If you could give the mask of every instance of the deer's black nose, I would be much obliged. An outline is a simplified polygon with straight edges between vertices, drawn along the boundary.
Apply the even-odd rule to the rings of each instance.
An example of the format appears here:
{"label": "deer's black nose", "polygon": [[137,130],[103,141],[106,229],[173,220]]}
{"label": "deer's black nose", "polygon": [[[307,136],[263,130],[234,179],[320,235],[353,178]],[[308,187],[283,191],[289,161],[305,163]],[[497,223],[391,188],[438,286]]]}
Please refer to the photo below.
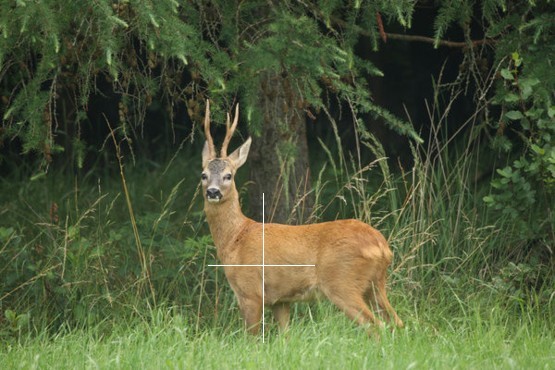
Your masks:
{"label": "deer's black nose", "polygon": [[206,191],[207,199],[210,201],[219,201],[222,197],[222,195],[219,189],[215,188],[208,188]]}

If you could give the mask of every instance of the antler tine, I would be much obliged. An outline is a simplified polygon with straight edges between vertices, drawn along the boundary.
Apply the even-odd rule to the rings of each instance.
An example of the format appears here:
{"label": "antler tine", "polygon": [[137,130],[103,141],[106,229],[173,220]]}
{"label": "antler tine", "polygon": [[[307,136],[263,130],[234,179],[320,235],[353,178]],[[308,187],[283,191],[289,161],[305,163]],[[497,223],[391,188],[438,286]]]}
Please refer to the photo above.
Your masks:
{"label": "antler tine", "polygon": [[226,157],[227,155],[227,149],[234,132],[236,128],[238,123],[239,111],[239,104],[237,104],[236,107],[234,119],[232,124],[230,127],[230,117],[229,113],[227,114],[226,129],[226,135],[224,141],[222,145],[221,153],[221,157]]}
{"label": "antler tine", "polygon": [[204,123],[204,127],[205,135],[208,145],[210,157],[215,158],[216,158],[216,152],[214,144],[213,139],[210,132],[210,103],[208,99],[207,98],[206,105],[206,109]]}

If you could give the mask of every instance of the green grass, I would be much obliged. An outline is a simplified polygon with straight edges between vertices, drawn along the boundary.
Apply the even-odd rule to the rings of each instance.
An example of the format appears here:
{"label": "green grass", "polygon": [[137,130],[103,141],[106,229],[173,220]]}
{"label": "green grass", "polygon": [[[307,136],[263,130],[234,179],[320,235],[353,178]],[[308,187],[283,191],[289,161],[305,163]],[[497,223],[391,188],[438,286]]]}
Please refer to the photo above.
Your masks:
{"label": "green grass", "polygon": [[0,350],[0,362],[3,368],[102,368],[121,369],[144,368],[150,369],[169,368],[260,369],[328,369],[415,368],[419,369],[488,368],[548,369],[555,367],[555,340],[552,327],[548,327],[541,318],[515,317],[502,311],[500,307],[488,307],[489,316],[482,316],[483,307],[469,306],[469,312],[451,317],[439,316],[436,309],[449,302],[440,302],[423,308],[400,307],[405,314],[407,329],[382,332],[380,341],[368,338],[363,330],[356,327],[326,303],[314,309],[316,317],[296,317],[287,333],[281,336],[273,327],[269,331],[263,344],[261,338],[246,335],[237,324],[232,330],[214,327],[197,332],[183,316],[167,311],[155,311],[147,321],[116,324],[109,333],[97,326],[50,336],[42,335],[22,339],[20,343],[12,343]]}

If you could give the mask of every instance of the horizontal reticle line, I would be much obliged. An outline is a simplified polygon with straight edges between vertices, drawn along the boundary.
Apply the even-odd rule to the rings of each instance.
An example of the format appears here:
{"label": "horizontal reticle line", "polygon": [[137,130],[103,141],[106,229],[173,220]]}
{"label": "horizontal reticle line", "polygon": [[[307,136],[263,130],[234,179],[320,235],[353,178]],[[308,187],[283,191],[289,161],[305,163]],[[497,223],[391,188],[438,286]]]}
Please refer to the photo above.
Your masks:
{"label": "horizontal reticle line", "polygon": [[315,267],[315,265],[313,264],[298,264],[300,265],[292,264],[211,264],[206,266],[215,267],[226,267],[224,266],[233,267],[263,267],[261,266],[268,267]]}

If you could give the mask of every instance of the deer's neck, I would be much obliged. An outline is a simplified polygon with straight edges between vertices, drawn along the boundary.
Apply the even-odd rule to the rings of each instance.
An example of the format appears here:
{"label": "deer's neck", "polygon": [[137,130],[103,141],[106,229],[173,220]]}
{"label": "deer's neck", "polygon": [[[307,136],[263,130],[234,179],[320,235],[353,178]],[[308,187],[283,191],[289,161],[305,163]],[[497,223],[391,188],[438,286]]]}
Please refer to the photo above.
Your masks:
{"label": "deer's neck", "polygon": [[226,201],[219,203],[211,203],[205,200],[205,204],[204,209],[214,243],[217,248],[220,259],[226,254],[225,250],[231,246],[233,241],[249,220],[242,212],[239,204],[238,195],[235,190]]}

